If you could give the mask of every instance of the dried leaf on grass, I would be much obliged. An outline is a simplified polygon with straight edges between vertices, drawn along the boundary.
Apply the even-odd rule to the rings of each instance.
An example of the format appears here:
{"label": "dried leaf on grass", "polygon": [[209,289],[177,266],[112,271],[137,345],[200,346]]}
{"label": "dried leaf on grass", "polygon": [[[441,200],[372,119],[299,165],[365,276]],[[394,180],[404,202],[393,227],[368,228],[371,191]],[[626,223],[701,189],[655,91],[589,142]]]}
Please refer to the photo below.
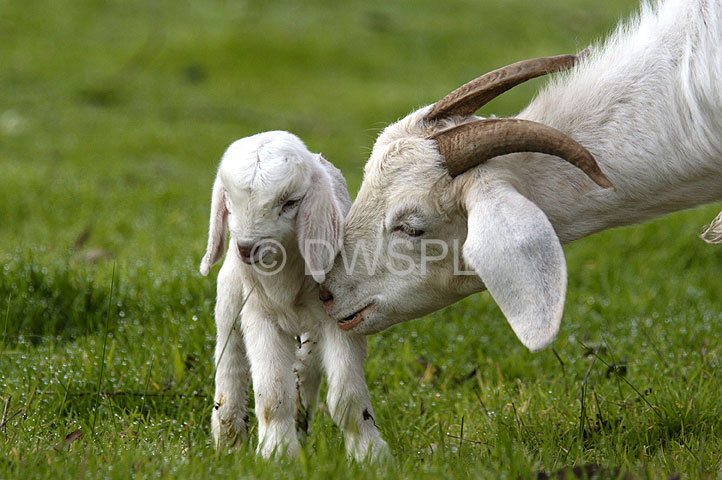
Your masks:
{"label": "dried leaf on grass", "polygon": [[80,429],[76,429],[66,435],[64,439],[55,449],[60,449],[68,446],[76,441],[82,437],[83,433]]}

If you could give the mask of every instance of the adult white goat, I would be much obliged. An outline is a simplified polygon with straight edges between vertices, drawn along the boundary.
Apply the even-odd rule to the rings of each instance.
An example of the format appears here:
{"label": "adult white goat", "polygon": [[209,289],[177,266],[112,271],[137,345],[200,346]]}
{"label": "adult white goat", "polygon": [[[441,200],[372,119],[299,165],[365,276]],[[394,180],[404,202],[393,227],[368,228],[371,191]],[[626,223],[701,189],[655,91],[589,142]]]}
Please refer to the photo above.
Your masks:
{"label": "adult white goat", "polygon": [[[363,370],[366,347],[365,336],[344,334],[328,316],[318,298],[318,284],[333,258],[327,248],[335,255],[340,244],[344,217],[351,205],[345,181],[339,170],[319,155],[312,154],[298,137],[286,132],[275,131],[258,134],[234,142],[223,155],[213,188],[208,245],[200,269],[204,276],[224,254],[227,230],[230,230],[231,244],[218,276],[215,315],[217,328],[215,409],[212,414],[212,429],[216,442],[233,444],[247,432],[246,406],[250,368],[254,390],[259,442],[258,450],[265,458],[280,450],[294,457],[298,448],[298,435],[304,435],[317,398],[323,369],[328,381],[328,404],[331,415],[344,433],[347,451],[358,460],[386,454],[387,447],[376,428]],[[314,273],[314,277],[305,275],[306,266]],[[241,321],[235,323],[242,308]]]}
{"label": "adult white goat", "polygon": [[[473,80],[433,105],[419,109],[384,130],[375,143],[359,194],[346,220],[343,249],[321,290],[328,311],[344,330],[370,335],[398,322],[419,317],[487,288],[520,339],[531,351],[543,348],[553,340],[560,325],[566,290],[567,270],[561,245],[610,227],[634,223],[722,198],[722,2],[705,0],[667,0],[643,5],[641,15],[629,25],[620,27],[606,45],[582,59],[566,56],[520,62]],[[550,85],[515,119],[480,119],[472,114],[490,99],[527,79],[574,66]],[[706,234],[711,239],[721,231],[719,223]],[[468,269],[475,275],[458,275]]]}

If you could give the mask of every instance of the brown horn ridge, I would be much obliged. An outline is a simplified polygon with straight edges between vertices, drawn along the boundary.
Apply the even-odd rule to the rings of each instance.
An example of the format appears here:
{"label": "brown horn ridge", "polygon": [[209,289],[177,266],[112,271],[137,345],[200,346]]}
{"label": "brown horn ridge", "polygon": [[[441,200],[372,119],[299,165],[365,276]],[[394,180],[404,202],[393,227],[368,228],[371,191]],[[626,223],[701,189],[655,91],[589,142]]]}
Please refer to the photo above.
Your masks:
{"label": "brown horn ridge", "polygon": [[558,156],[580,169],[596,183],[602,187],[614,189],[613,185],[600,169],[591,153],[577,142],[565,134],[549,126],[528,120],[503,118],[505,119],[484,119],[462,124],[434,134],[430,138],[437,142],[439,151],[445,160],[445,165],[451,176],[455,177],[480,164],[494,157],[511,153],[524,152],[537,152]]}
{"label": "brown horn ridge", "polygon": [[[506,119],[482,119],[459,125],[434,134],[430,138],[437,142],[440,154],[444,157],[445,165],[451,176],[455,177],[494,157],[511,153],[526,152],[537,152],[558,156],[580,169],[602,188],[614,189],[613,185],[600,169],[593,155],[585,148],[566,134],[549,126],[528,120]],[[513,87],[530,79],[550,73],[569,69],[588,54],[588,49],[574,55],[564,55],[526,60],[509,65],[483,75],[455,90],[436,103],[425,117],[426,120],[436,120],[453,115],[470,115],[497,96]]]}
{"label": "brown horn ridge", "polygon": [[524,60],[501,68],[485,74],[463,85],[447,95],[436,103],[425,117],[426,120],[435,120],[453,115],[470,115],[497,96],[514,87],[531,79],[547,74],[570,69],[588,54],[588,48],[575,55],[562,55]]}

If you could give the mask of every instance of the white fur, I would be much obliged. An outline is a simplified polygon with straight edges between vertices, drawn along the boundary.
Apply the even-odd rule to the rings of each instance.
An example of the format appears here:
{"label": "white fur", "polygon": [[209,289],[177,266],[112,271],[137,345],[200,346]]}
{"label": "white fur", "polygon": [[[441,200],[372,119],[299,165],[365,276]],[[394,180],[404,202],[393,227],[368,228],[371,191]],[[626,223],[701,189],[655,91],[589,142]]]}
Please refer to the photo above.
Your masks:
{"label": "white fur", "polygon": [[[223,254],[227,227],[230,232],[230,246],[218,277],[215,317],[217,326],[215,407],[212,416],[212,430],[216,442],[233,444],[247,432],[246,404],[249,379],[253,380],[259,440],[258,452],[266,457],[282,451],[293,457],[298,451],[299,436],[305,434],[304,422],[310,419],[316,401],[323,371],[327,378],[329,411],[344,434],[348,453],[358,460],[386,455],[387,447],[376,427],[363,371],[366,348],[365,336],[342,333],[324,311],[320,301],[317,280],[322,281],[340,244],[344,217],[351,204],[341,172],[319,155],[312,154],[298,138],[290,133],[277,131],[258,134],[234,142],[223,156],[213,188],[208,248],[200,269],[205,276]],[[242,245],[258,245],[261,249],[243,260]],[[274,273],[274,262],[284,267]],[[307,269],[313,273],[313,277],[304,274]]]}
{"label": "white fur", "polygon": [[[443,160],[430,134],[479,117],[460,116],[425,122],[426,106],[387,128],[378,138],[365,169],[364,183],[346,221],[343,258],[380,246],[377,265],[394,265],[387,247],[399,240],[407,243],[407,254],[417,265],[421,263],[424,237],[464,246],[426,270],[420,268],[399,276],[386,267],[367,275],[368,262],[362,256],[351,269],[339,258],[327,277],[326,287],[336,298],[326,306],[333,317],[341,319],[369,304],[373,307],[362,313],[363,320],[352,331],[369,334],[380,331],[397,322],[419,317],[487,287],[523,343],[534,351],[550,344],[558,330],[566,287],[566,271],[560,245],[612,227],[640,222],[674,211],[722,199],[722,3],[716,0],[661,0],[652,4],[644,3],[639,17],[626,25],[573,70],[558,76],[518,117],[538,121],[562,131],[592,151],[605,175],[616,185],[616,191],[601,189],[579,170],[558,158],[530,152],[495,158],[452,180],[443,168]],[[397,228],[404,223],[426,232],[422,238],[410,238]],[[721,229],[719,219],[704,235],[709,240],[719,239]],[[453,264],[475,271],[478,275],[454,276]]]}

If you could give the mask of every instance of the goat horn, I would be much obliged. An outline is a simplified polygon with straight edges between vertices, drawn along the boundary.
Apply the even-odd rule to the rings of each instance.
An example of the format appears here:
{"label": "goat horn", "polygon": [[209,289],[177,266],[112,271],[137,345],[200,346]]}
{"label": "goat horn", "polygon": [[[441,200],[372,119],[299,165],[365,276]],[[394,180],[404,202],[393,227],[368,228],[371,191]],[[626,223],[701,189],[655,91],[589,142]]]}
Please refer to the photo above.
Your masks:
{"label": "goat horn", "polygon": [[558,156],[580,169],[596,183],[605,188],[615,189],[613,185],[600,169],[593,156],[587,149],[562,132],[546,125],[528,120],[503,118],[505,119],[483,119],[459,125],[434,134],[430,138],[437,142],[439,151],[445,160],[447,170],[451,176],[455,177],[480,164],[496,156],[519,152],[537,152]]}
{"label": "goat horn", "polygon": [[536,77],[569,69],[588,54],[588,48],[575,55],[562,55],[524,60],[487,73],[463,85],[436,102],[430,111],[425,117],[426,120],[435,120],[453,115],[471,115],[494,98],[517,85]]}

